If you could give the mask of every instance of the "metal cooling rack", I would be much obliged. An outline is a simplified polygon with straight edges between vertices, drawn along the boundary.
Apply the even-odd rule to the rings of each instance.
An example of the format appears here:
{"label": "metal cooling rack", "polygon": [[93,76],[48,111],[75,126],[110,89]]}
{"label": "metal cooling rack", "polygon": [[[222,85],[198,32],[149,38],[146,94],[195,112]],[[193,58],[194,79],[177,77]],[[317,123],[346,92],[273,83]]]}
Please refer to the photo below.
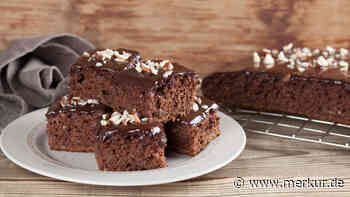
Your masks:
{"label": "metal cooling rack", "polygon": [[284,114],[263,112],[249,110],[237,109],[233,111],[232,110],[224,109],[224,111],[230,115],[241,124],[245,131],[261,134],[296,140],[328,145],[350,149],[350,126],[336,123],[311,119],[303,117]]}

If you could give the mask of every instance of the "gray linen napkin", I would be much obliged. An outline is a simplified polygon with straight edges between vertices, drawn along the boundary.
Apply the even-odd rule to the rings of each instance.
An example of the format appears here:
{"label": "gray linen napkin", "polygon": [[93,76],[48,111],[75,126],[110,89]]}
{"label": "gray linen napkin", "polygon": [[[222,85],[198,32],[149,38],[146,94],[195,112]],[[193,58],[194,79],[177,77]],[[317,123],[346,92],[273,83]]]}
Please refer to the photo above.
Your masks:
{"label": "gray linen napkin", "polygon": [[69,66],[85,51],[93,49],[95,46],[86,40],[70,34],[57,34],[45,36],[31,37],[15,40],[10,43],[8,48],[0,53],[0,132],[11,121],[24,114],[33,110],[47,106],[62,96],[67,93],[67,83]]}

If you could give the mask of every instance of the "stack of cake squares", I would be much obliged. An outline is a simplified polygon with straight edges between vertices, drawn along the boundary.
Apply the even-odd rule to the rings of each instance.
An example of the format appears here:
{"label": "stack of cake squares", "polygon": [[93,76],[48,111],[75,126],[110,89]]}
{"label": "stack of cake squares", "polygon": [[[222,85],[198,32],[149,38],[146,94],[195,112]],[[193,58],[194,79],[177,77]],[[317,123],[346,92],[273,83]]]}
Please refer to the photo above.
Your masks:
{"label": "stack of cake squares", "polygon": [[46,114],[47,120],[47,127],[48,145],[53,150],[81,152],[94,152],[99,169],[107,171],[124,171],[143,170],[167,167],[166,158],[166,151],[170,150],[179,153],[194,156],[202,150],[214,139],[220,134],[219,125],[219,119],[216,114],[218,106],[214,103],[197,95],[200,84],[200,79],[197,73],[179,64],[166,60],[143,59],[137,51],[120,48],[118,49],[99,49],[86,52],[70,67],[69,94],[65,96],[50,106]]}

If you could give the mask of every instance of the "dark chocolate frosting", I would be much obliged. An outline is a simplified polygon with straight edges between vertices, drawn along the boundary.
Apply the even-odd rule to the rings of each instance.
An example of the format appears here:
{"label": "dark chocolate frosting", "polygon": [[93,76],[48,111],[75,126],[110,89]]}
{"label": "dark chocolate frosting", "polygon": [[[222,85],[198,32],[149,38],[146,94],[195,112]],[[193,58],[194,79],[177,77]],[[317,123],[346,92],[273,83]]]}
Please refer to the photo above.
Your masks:
{"label": "dark chocolate frosting", "polygon": [[[104,70],[112,72],[118,72],[128,68],[139,61],[140,57],[139,53],[136,51],[131,50],[122,48],[117,48],[119,49],[96,49],[92,51],[88,52],[86,52],[79,58],[78,59],[76,63],[71,66],[71,71],[72,73],[77,72],[79,72],[83,70],[91,70],[89,69],[98,70]],[[112,55],[111,59],[105,58],[97,52],[102,52],[107,50],[120,53],[122,53],[120,54],[126,53],[130,54],[130,57],[129,57],[123,61],[116,61],[115,58],[117,56]],[[101,67],[97,65],[102,64]]]}
{"label": "dark chocolate frosting", "polygon": [[[88,70],[93,70],[100,74],[104,78],[109,78],[112,82],[116,84],[120,84],[125,83],[131,86],[143,87],[144,89],[148,89],[153,87],[157,88],[157,84],[160,84],[163,80],[167,80],[174,76],[179,75],[197,75],[195,72],[177,63],[174,63],[167,60],[145,60],[141,59],[139,53],[136,51],[120,48],[118,49],[98,49],[85,54],[81,56],[75,64],[71,66],[71,72],[88,72]],[[97,55],[101,52],[108,51],[108,53],[116,52],[121,54],[125,52],[130,54],[129,58],[125,59],[125,61],[113,61],[115,56],[111,56],[111,59],[107,58],[103,59],[102,55]],[[158,65],[165,62],[165,66],[157,69],[157,73],[151,72],[149,68],[143,70],[139,70],[146,67],[151,64],[156,64]]]}
{"label": "dark chocolate frosting", "polygon": [[163,125],[160,123],[154,122],[152,123],[144,123],[121,125],[116,126],[112,124],[105,126],[101,126],[100,129],[99,133],[97,137],[98,140],[104,141],[108,140],[111,136],[116,135],[118,135],[126,139],[135,139],[142,140],[146,137],[149,136],[153,138],[155,140],[161,145],[166,145],[167,141],[164,131]]}
{"label": "dark chocolate frosting", "polygon": [[192,110],[189,114],[183,117],[179,117],[178,120],[181,123],[186,125],[190,125],[194,126],[198,124],[205,119],[206,119],[207,115],[214,112],[218,109],[218,105],[210,100],[203,97],[201,97],[201,104],[198,104],[198,110],[196,111]]}
{"label": "dark chocolate frosting", "polygon": [[66,97],[62,97],[61,100],[59,100],[52,104],[49,108],[46,114],[47,117],[52,117],[57,115],[60,113],[69,113],[76,112],[89,114],[94,113],[97,111],[105,112],[108,111],[107,107],[101,104],[99,104],[89,103],[84,105],[78,104],[73,105],[69,104],[65,105],[62,105],[63,100],[67,98]]}
{"label": "dark chocolate frosting", "polygon": [[113,77],[113,82],[117,84],[121,84],[125,83],[131,86],[139,87],[143,87],[145,89],[157,88],[160,84],[164,84],[161,82],[168,80],[177,75],[196,75],[196,73],[191,70],[186,68],[183,66],[176,63],[173,63],[174,67],[173,72],[170,76],[166,78],[162,77],[162,73],[165,73],[162,71],[157,75],[147,72],[138,72],[134,69],[129,70],[125,70],[115,74]]}

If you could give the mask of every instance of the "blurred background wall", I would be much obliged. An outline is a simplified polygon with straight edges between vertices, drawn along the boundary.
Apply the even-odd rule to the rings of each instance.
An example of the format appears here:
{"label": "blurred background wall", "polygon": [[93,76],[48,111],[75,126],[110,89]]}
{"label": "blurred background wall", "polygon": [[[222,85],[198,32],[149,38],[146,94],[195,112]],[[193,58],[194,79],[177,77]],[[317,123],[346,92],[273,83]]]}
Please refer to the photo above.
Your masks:
{"label": "blurred background wall", "polygon": [[68,32],[79,35],[89,40],[99,47],[122,47],[136,49],[146,56],[152,57],[171,58],[202,73],[206,74],[216,71],[226,71],[238,69],[247,64],[252,52],[261,48],[273,48],[291,42],[312,47],[322,47],[327,44],[334,46],[348,47],[350,35],[350,0],[218,0],[208,1],[198,0],[192,1],[178,0],[129,1],[94,0],[0,0],[0,49],[4,49],[10,40],[21,37],[53,33]]}

